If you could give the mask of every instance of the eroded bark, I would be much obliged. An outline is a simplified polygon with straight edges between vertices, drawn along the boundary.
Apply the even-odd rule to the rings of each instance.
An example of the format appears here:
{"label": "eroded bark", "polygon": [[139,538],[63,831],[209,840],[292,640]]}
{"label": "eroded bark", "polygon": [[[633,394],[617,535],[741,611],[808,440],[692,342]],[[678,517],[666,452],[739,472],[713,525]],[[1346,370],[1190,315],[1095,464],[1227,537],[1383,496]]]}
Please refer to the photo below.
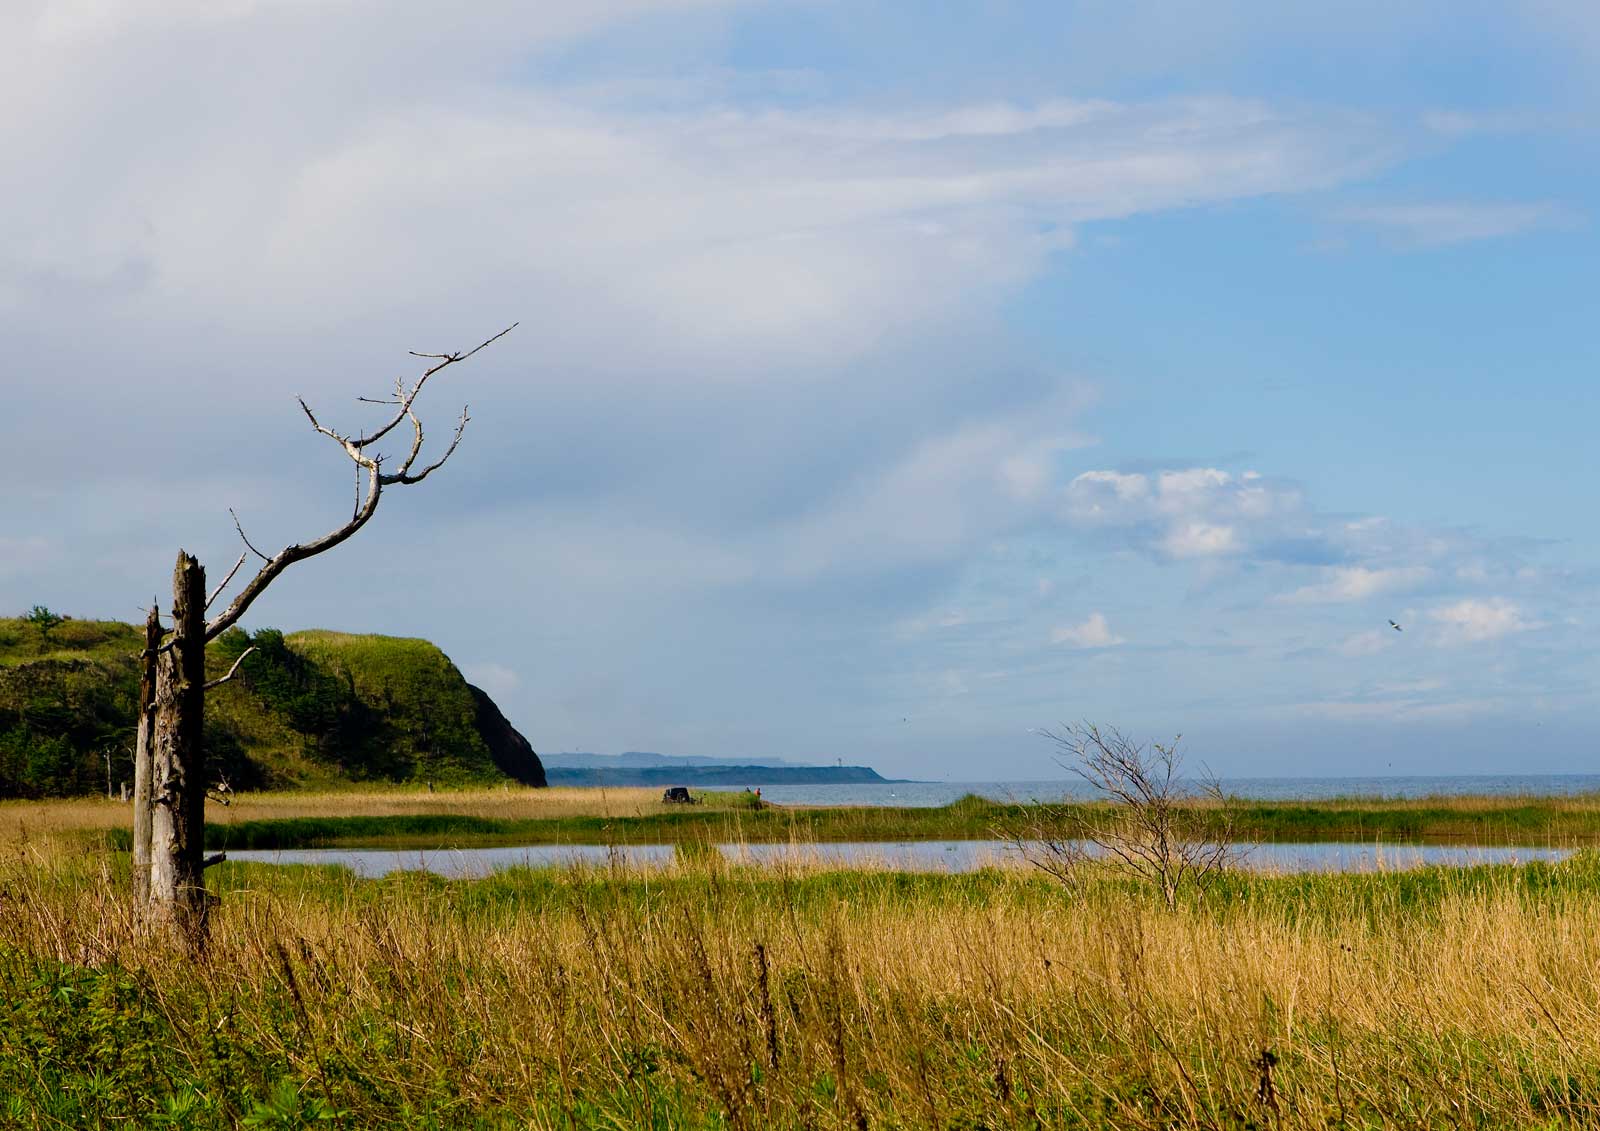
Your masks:
{"label": "eroded bark", "polygon": [[205,670],[205,573],[197,559],[180,550],[173,577],[173,635],[157,653],[151,752],[151,840],[148,909],[153,922],[171,928],[194,946],[203,941],[208,901],[203,878],[203,843],[205,784],[203,733]]}
{"label": "eroded bark", "polygon": [[157,607],[152,606],[148,614],[145,629],[145,647],[141,657],[141,676],[139,692],[133,791],[132,885],[135,899],[141,907],[147,903],[150,889],[152,761],[156,665],[162,634]]}

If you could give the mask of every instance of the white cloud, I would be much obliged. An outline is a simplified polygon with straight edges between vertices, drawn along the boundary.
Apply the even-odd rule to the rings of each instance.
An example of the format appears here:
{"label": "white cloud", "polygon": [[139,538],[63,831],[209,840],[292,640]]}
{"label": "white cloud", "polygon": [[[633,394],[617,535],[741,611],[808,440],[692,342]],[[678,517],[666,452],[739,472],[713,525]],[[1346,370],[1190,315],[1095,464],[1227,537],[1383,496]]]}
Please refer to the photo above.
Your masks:
{"label": "white cloud", "polygon": [[1188,522],[1174,527],[1160,543],[1164,551],[1174,558],[1208,557],[1229,554],[1237,551],[1240,547],[1237,531],[1232,526],[1200,522]]}
{"label": "white cloud", "polygon": [[1573,225],[1579,218],[1569,209],[1554,201],[1524,203],[1439,202],[1364,206],[1343,209],[1336,213],[1337,220],[1382,230],[1403,243],[1419,247],[1439,246],[1518,235],[1542,228]]}
{"label": "white cloud", "polygon": [[1429,611],[1429,618],[1441,626],[1437,638],[1440,645],[1451,646],[1483,642],[1542,627],[1540,623],[1526,620],[1519,606],[1507,598],[1466,599]]}
{"label": "white cloud", "polygon": [[1485,699],[1436,700],[1419,697],[1389,699],[1313,701],[1295,704],[1284,710],[1273,712],[1334,722],[1377,722],[1414,723],[1461,720],[1494,713],[1505,708],[1502,702]]}
{"label": "white cloud", "polygon": [[1279,603],[1301,605],[1354,603],[1437,585],[1484,587],[1534,584],[1541,576],[1526,569],[1517,546],[1492,542],[1468,531],[1396,523],[1383,516],[1348,517],[1315,511],[1298,485],[1251,471],[1235,474],[1210,466],[1143,473],[1094,470],[1077,475],[1062,492],[1061,514],[1067,525],[1117,546],[1138,550],[1159,560],[1270,567],[1278,577],[1289,576],[1301,583],[1274,598]]}
{"label": "white cloud", "polygon": [[1093,612],[1082,624],[1057,627],[1051,634],[1051,643],[1063,644],[1080,649],[1096,649],[1114,646],[1125,642],[1124,638],[1113,635],[1102,612]]}
{"label": "white cloud", "polygon": [[1097,470],[1079,474],[1064,492],[1064,512],[1069,523],[1083,527],[1122,531],[1136,546],[1173,558],[1200,558],[1230,556],[1247,551],[1254,535],[1276,536],[1304,509],[1300,491],[1288,485],[1271,483],[1255,471],[1237,475],[1215,468],[1200,467],[1162,471],[1153,475]]}
{"label": "white cloud", "polygon": [[[1055,487],[1059,451],[1082,442],[1070,415],[1083,396],[1062,381],[1004,382],[976,408],[971,391],[996,356],[987,346],[995,307],[1069,246],[1081,224],[1336,184],[1392,158],[1386,129],[1365,117],[1228,98],[931,102],[892,112],[822,101],[776,111],[699,75],[697,93],[658,104],[542,80],[539,52],[650,13],[716,5],[631,2],[533,5],[485,0],[471,19],[440,21],[430,4],[302,3],[297,0],[161,0],[137,5],[80,0],[5,7],[0,22],[17,62],[0,76],[0,137],[13,159],[0,165],[0,328],[24,324],[38,341],[65,338],[106,355],[55,362],[52,397],[149,394],[123,371],[129,355],[164,382],[201,382],[217,397],[312,396],[319,409],[386,385],[367,368],[374,342],[433,350],[467,343],[520,316],[523,328],[473,365],[475,436],[514,420],[538,431],[481,494],[520,494],[562,509],[575,499],[614,528],[645,522],[651,542],[712,548],[709,576],[802,578],[948,559],[1042,514]],[[22,462],[55,447],[19,429],[0,440]],[[106,435],[139,435],[136,410]],[[1208,541],[1203,531],[1173,543],[1177,553]]]}
{"label": "white cloud", "polygon": [[1422,566],[1387,568],[1371,568],[1360,566],[1325,567],[1322,571],[1324,581],[1297,589],[1279,599],[1291,603],[1339,603],[1360,601],[1381,594],[1409,589],[1421,584],[1431,576],[1431,570]]}
{"label": "white cloud", "polygon": [[[698,377],[767,374],[774,353],[804,363],[850,358],[914,327],[971,310],[1035,275],[1084,222],[1324,186],[1353,176],[1387,154],[1381,131],[1360,118],[1287,112],[1240,98],[944,104],[882,114],[835,106],[775,111],[717,100],[648,110],[528,81],[528,53],[616,24],[634,13],[701,4],[479,5],[472,20],[436,21],[428,4],[318,4],[277,0],[127,4],[79,0],[0,20],[18,57],[42,56],[0,79],[0,133],[14,159],[0,169],[0,304],[27,305],[42,279],[97,294],[144,319],[298,330],[379,311],[428,309],[432,318],[482,309],[485,294],[511,298],[547,360],[686,362]],[[284,59],[282,67],[224,66],[236,57]]]}

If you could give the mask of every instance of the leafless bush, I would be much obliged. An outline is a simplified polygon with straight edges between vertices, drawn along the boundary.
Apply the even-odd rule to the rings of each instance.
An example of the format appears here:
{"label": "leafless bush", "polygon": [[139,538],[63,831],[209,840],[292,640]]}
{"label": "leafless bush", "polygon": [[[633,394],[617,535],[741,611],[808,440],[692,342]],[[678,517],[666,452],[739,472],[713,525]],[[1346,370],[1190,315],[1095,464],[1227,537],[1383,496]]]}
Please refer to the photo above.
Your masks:
{"label": "leafless bush", "polygon": [[1092,858],[1125,875],[1156,884],[1169,908],[1175,908],[1180,889],[1191,884],[1202,889],[1224,868],[1238,859],[1230,808],[1215,777],[1206,772],[1194,782],[1182,777],[1178,738],[1170,744],[1138,744],[1114,728],[1103,729],[1087,722],[1039,732],[1058,747],[1057,761],[1093,787],[1092,802],[1039,804],[1030,822],[1014,832],[1012,839],[1027,862],[1065,883],[1076,885],[1082,874],[1081,865]]}

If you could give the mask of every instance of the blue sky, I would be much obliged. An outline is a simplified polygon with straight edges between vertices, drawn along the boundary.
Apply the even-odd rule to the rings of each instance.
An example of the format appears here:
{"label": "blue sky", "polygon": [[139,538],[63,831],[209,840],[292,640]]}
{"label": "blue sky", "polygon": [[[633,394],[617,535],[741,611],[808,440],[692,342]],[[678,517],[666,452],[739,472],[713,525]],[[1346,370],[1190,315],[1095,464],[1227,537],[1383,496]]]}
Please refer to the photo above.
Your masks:
{"label": "blue sky", "polygon": [[1208,4],[476,3],[443,20],[433,5],[285,0],[62,0],[9,5],[0,22],[19,60],[0,80],[0,331],[6,342],[0,605],[134,619],[183,545],[222,573],[237,555],[229,505],[260,543],[301,541],[338,522],[349,485],[339,454],[306,430],[292,397],[357,425],[357,404],[405,371],[405,349],[459,349],[520,318],[519,330],[429,392],[438,429],[470,400],[474,424],[446,473],[390,499],[356,542],[287,574],[252,611],[252,624],[426,635],[491,692],[537,748],[859,760],[901,777],[1037,778],[1055,769],[1035,728],[1086,718],[1151,738],[1182,732],[1192,756],[1229,775],[1597,770],[1600,543],[1593,528],[1600,21],[1589,3]]}

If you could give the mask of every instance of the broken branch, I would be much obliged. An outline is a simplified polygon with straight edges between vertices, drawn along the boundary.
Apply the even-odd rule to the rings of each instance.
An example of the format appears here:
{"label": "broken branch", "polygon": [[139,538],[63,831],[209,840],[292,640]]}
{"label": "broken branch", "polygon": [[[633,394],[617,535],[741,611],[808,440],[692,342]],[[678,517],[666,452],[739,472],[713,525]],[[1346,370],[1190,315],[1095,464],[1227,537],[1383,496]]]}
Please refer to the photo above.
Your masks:
{"label": "broken branch", "polygon": [[[267,556],[259,551],[250,541],[244,533],[242,529],[242,525],[235,511],[230,506],[229,511],[235,523],[236,529],[244,543],[251,552],[254,553],[264,561],[270,560]],[[231,570],[228,578],[232,577]]]}
{"label": "broken branch", "polygon": [[257,649],[253,645],[238,656],[226,675],[204,684],[204,690],[208,691],[233,679],[244,659]]}
{"label": "broken branch", "polygon": [[223,580],[207,598],[205,607],[208,609],[218,596],[224,591],[246,559],[247,554],[241,554],[239,558]]}

